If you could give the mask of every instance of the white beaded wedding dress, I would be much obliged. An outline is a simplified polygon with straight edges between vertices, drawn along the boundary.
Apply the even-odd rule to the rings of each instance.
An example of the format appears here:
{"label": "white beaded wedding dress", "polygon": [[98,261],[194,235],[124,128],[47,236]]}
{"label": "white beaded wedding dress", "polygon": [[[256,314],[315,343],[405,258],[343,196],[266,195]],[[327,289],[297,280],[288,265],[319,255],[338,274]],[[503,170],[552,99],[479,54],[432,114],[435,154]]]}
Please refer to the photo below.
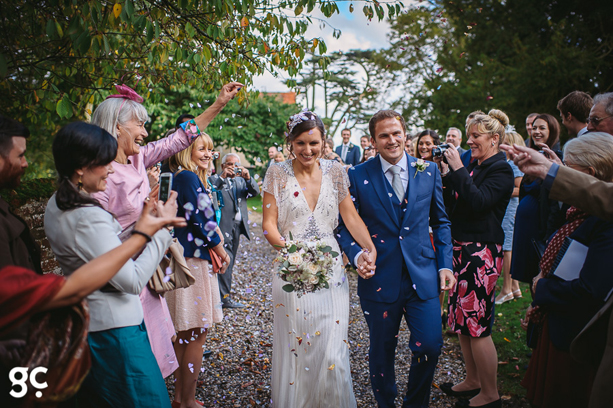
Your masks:
{"label": "white beaded wedding dress", "polygon": [[[274,270],[273,286],[274,324],[272,374],[272,399],[274,408],[321,408],[328,407],[351,408],[356,407],[349,364],[348,322],[349,316],[349,288],[342,265],[342,259],[339,255],[335,262],[328,289],[324,289],[298,297],[294,292],[285,292],[281,287],[287,283],[279,278]],[[319,197],[314,210],[309,209],[304,190],[310,186],[300,186],[293,172],[292,160],[270,166],[265,177],[263,190],[274,196],[278,207],[278,227],[282,236],[289,241],[290,231],[295,241],[311,241],[318,238],[332,247],[335,252],[341,253],[333,233],[338,223],[339,204],[348,194],[349,181],[346,172],[337,161],[320,160],[322,179]]]}

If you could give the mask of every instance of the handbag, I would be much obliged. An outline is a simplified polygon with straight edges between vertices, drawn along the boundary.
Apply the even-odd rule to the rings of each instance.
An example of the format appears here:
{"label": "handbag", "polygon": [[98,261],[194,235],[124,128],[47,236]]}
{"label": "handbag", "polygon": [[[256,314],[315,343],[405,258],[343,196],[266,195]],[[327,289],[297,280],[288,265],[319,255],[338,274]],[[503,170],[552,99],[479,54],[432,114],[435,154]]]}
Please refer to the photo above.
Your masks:
{"label": "handbag", "polygon": [[162,259],[148,284],[150,288],[158,294],[162,294],[166,292],[181,288],[186,288],[194,284],[196,279],[191,273],[184,256],[184,249],[177,239],[174,238],[167,252]]}
{"label": "handbag", "polygon": [[28,372],[37,367],[47,367],[47,373],[39,378],[44,378],[47,385],[42,392],[42,396],[35,396],[36,389],[30,385],[22,406],[41,406],[38,404],[51,404],[51,406],[76,394],[88,373],[91,366],[90,349],[87,342],[87,338],[89,323],[89,310],[87,302],[84,300],[74,305],[39,313],[31,318],[25,348],[20,366],[29,368]]}
{"label": "handbag", "polygon": [[211,262],[212,268],[214,273],[219,273],[222,267],[222,263],[223,263],[221,258],[214,250],[210,249],[209,248],[209,253],[211,258]]}

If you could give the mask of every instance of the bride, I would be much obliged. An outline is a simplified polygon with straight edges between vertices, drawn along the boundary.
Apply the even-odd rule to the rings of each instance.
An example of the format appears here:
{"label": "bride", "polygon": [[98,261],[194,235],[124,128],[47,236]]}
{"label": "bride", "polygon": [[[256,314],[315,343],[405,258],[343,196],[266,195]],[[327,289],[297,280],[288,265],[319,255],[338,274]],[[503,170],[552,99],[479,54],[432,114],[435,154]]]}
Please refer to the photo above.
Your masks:
{"label": "bride", "polygon": [[[273,286],[274,324],[272,375],[272,398],[274,407],[348,407],[356,407],[349,364],[349,345],[347,337],[349,313],[349,285],[343,270],[341,257],[336,257],[329,282],[329,288],[309,293],[299,297],[293,292],[286,292],[281,288],[285,283],[274,271]],[[349,183],[347,173],[338,162],[319,159],[325,138],[324,126],[318,115],[305,111],[291,117],[287,124],[288,130],[287,142],[291,153],[295,158],[273,165],[268,169],[263,187],[263,226],[265,237],[278,250],[291,235],[293,240],[306,242],[320,239],[340,253],[333,231],[338,224],[339,212],[357,244],[365,250],[358,257],[358,272],[362,278],[369,278],[374,274],[376,251],[367,228],[357,213],[348,191]]]}

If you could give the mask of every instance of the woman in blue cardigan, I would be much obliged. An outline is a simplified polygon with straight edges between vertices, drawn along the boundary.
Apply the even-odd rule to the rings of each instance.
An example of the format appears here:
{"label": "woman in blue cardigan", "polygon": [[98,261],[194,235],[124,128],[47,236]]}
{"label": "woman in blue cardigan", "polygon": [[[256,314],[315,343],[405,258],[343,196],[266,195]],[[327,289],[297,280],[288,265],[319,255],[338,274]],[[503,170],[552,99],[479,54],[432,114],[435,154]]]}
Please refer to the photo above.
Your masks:
{"label": "woman in blue cardigan", "polygon": [[[613,287],[613,276],[610,272],[610,254],[613,247],[613,223],[591,216],[576,207],[570,207],[566,215],[567,221],[550,239],[539,266],[541,271],[533,280],[534,300],[527,314],[526,324],[528,319],[541,322],[542,327],[538,341],[522,384],[528,390],[527,397],[535,407],[587,407],[591,388],[595,373],[588,365],[576,362],[570,355],[569,348],[573,339],[604,304]],[[608,182],[613,181],[613,136],[603,133],[590,133],[568,141],[564,149],[566,166]],[[564,280],[552,273],[552,266],[567,237],[588,247],[587,256],[576,279]]]}
{"label": "woman in blue cardigan", "polygon": [[221,322],[223,317],[217,277],[211,267],[211,257],[209,250],[213,251],[222,259],[222,267],[218,272],[223,274],[231,259],[223,247],[223,240],[218,232],[214,209],[212,207],[211,197],[205,186],[209,167],[212,157],[213,142],[208,135],[201,133],[191,146],[174,156],[173,163],[181,167],[174,175],[173,188],[178,194],[179,214],[187,219],[187,227],[175,229],[175,236],[183,247],[187,263],[196,280],[192,286],[171,291],[165,295],[177,335],[174,345],[180,367],[175,373],[175,398],[172,408],[200,408],[199,402],[195,400],[196,386],[202,363],[203,349],[208,328],[214,324]]}

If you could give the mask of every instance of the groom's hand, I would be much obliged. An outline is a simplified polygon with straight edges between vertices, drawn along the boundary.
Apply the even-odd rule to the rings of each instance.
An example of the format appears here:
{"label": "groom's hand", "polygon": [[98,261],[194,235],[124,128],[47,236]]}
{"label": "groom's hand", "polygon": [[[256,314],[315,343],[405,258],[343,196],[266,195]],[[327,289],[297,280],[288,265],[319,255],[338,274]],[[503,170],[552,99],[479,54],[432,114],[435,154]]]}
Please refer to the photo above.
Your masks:
{"label": "groom's hand", "polygon": [[358,258],[358,264],[357,271],[358,275],[364,279],[369,279],[374,275],[376,267],[375,262],[370,253],[364,251]]}
{"label": "groom's hand", "polygon": [[453,272],[450,270],[445,268],[445,269],[440,269],[439,274],[441,285],[441,290],[445,291],[449,290],[453,288],[456,282]]}

